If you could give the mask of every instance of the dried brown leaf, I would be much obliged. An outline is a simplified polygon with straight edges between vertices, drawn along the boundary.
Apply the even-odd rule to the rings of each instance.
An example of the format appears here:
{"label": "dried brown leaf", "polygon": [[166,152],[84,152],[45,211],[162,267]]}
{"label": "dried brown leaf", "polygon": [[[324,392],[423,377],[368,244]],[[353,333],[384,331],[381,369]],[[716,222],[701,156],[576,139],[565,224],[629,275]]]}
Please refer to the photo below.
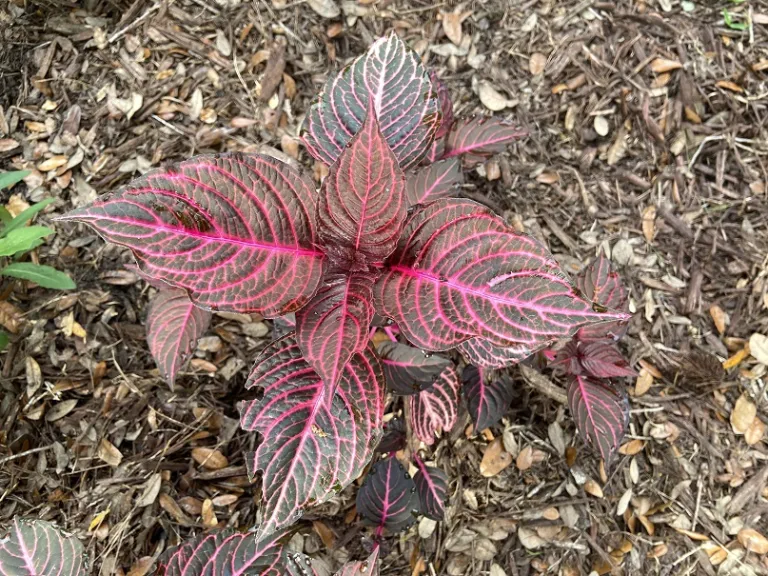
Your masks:
{"label": "dried brown leaf", "polygon": [[757,411],[754,403],[747,395],[742,394],[736,402],[730,416],[730,421],[733,431],[737,434],[744,434],[752,424],[756,416]]}
{"label": "dried brown leaf", "polygon": [[206,468],[213,470],[218,470],[228,466],[228,460],[220,451],[205,447],[196,447],[192,449],[192,457],[196,462]]}
{"label": "dried brown leaf", "polygon": [[661,58],[657,58],[651,62],[650,66],[653,71],[658,74],[669,72],[677,69],[682,68],[682,64],[678,61],[670,59]]}
{"label": "dried brown leaf", "polygon": [[748,551],[759,554],[768,554],[768,539],[764,535],[753,529],[749,528],[745,528],[740,530],[737,536],[738,540]]}
{"label": "dried brown leaf", "polygon": [[100,443],[97,454],[99,458],[110,466],[117,467],[122,462],[123,456],[119,449],[107,439],[103,438]]}
{"label": "dried brown leaf", "polygon": [[512,461],[512,457],[509,453],[505,451],[502,438],[498,437],[487,446],[480,464],[480,472],[483,477],[491,477],[496,475],[511,465]]}

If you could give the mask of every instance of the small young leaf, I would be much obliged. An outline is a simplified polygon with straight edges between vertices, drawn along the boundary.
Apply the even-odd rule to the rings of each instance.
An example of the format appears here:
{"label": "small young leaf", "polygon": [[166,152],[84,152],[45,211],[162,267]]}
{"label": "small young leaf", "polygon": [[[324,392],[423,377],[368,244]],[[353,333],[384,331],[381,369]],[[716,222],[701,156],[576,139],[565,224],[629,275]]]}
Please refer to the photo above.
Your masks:
{"label": "small young leaf", "polygon": [[346,563],[334,576],[378,576],[379,572],[378,565],[379,548],[377,545],[368,558],[364,561],[355,561]]}
{"label": "small young leaf", "polygon": [[0,190],[8,188],[19,182],[25,178],[30,174],[30,170],[23,170],[21,171],[13,171],[0,173]]}
{"label": "small young leaf", "polygon": [[452,364],[450,360],[439,355],[425,354],[422,350],[392,341],[384,341],[377,348],[388,386],[396,393],[402,395],[411,395],[432,387],[443,370]]}
{"label": "small young leaf", "polygon": [[0,238],[4,237],[12,231],[22,227],[38,213],[57,199],[53,198],[47,198],[29,207],[20,213],[3,227],[0,231]]}
{"label": "small young leaf", "polygon": [[0,352],[6,348],[9,342],[9,337],[7,333],[1,330],[0,331]]}
{"label": "small young leaf", "polygon": [[356,504],[357,511],[367,522],[380,529],[386,529],[394,533],[402,531],[413,525],[420,509],[415,483],[394,455],[373,464],[357,495]]}
{"label": "small young leaf", "polygon": [[445,513],[445,503],[448,497],[448,478],[444,471],[434,467],[426,466],[419,457],[414,456],[414,462],[418,470],[414,478],[421,505],[421,512],[427,517],[437,521],[443,521]]}
{"label": "small young leaf", "polygon": [[429,201],[444,197],[455,195],[460,185],[464,182],[464,178],[460,163],[457,158],[449,158],[420,168],[408,174],[406,182],[406,194],[409,205],[423,204]]}
{"label": "small young leaf", "polygon": [[612,387],[608,381],[602,381],[594,380],[584,376],[575,376],[570,379],[568,390],[568,403],[579,432],[584,438],[586,442],[596,447],[607,464],[622,442],[629,419],[629,404],[625,394]]}
{"label": "small young leaf", "polygon": [[31,281],[44,288],[64,290],[75,289],[76,285],[68,275],[49,266],[30,263],[11,263],[0,270],[0,275],[8,276]]}
{"label": "small young leaf", "polygon": [[0,240],[0,256],[9,256],[32,249],[37,241],[55,232],[46,226],[30,226],[13,230]]}
{"label": "small young leaf", "polygon": [[598,378],[633,377],[638,374],[630,368],[626,360],[613,342],[603,340],[596,341],[579,343],[579,356],[581,365],[586,374]]}
{"label": "small young leaf", "polygon": [[240,404],[240,423],[243,430],[259,432],[263,438],[255,453],[246,454],[246,467],[251,478],[258,470],[262,471],[265,505],[260,533],[267,534],[294,523],[307,506],[321,504],[348,485],[359,476],[370,459],[381,434],[384,402],[384,377],[377,358],[370,347],[354,355],[346,366],[330,406],[324,403],[324,383],[303,357],[293,334],[269,345],[258,358],[246,384],[247,389],[258,386],[264,389],[263,398]]}
{"label": "small young leaf", "polygon": [[499,117],[492,117],[476,116],[468,120],[455,121],[447,138],[444,157],[463,156],[464,165],[470,165],[482,161],[492,155],[503,151],[508,143],[527,135],[526,131]]}
{"label": "small young leaf", "polygon": [[[602,306],[614,310],[624,312],[628,311],[628,294],[619,274],[613,268],[610,260],[601,253],[595,261],[590,264],[576,280],[576,284],[583,294],[585,298]],[[578,332],[579,339],[584,340],[611,338],[618,340],[626,330],[626,322],[607,322],[581,328]]]}
{"label": "small young leaf", "polygon": [[475,425],[475,430],[479,432],[496,424],[507,410],[512,398],[512,383],[505,376],[490,374],[490,381],[484,369],[469,365],[465,367],[462,374],[463,389],[467,402],[468,411]]}
{"label": "small young leaf", "polygon": [[437,433],[451,430],[457,421],[459,389],[458,375],[454,367],[450,365],[442,371],[437,381],[430,389],[408,397],[411,426],[417,437],[428,445],[433,444]]}
{"label": "small young leaf", "polygon": [[51,523],[41,520],[26,520],[15,518],[4,536],[0,533],[0,576],[41,576],[45,575],[70,576],[86,576],[89,572],[83,547],[80,541],[75,537],[64,533]]}
{"label": "small young leaf", "polygon": [[208,328],[212,317],[211,313],[196,306],[192,303],[184,290],[167,287],[158,292],[151,301],[148,309],[146,324],[148,345],[164,379],[173,388],[176,375],[193,353],[198,340]]}
{"label": "small young leaf", "polygon": [[[468,362],[482,368],[495,369],[515,365],[534,353],[536,349],[524,344],[516,343],[509,343],[509,345],[500,346],[481,338],[472,338],[458,345],[458,349]],[[542,347],[546,346],[550,343],[543,343]]]}

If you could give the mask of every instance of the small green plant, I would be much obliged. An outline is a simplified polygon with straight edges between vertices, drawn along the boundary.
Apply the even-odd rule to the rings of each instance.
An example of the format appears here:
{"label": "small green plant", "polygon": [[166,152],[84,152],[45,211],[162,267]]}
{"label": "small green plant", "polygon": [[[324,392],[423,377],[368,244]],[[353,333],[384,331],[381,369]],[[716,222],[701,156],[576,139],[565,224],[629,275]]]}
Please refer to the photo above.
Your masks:
{"label": "small green plant", "polygon": [[[68,275],[49,266],[20,261],[24,254],[42,244],[44,238],[55,231],[50,228],[38,225],[27,226],[28,221],[56,199],[49,198],[31,206],[14,217],[4,207],[0,205],[0,276],[31,281],[45,288],[65,290],[77,287]],[[28,175],[29,171],[0,172],[0,190],[10,188]],[[8,344],[8,335],[0,330],[0,351]]]}

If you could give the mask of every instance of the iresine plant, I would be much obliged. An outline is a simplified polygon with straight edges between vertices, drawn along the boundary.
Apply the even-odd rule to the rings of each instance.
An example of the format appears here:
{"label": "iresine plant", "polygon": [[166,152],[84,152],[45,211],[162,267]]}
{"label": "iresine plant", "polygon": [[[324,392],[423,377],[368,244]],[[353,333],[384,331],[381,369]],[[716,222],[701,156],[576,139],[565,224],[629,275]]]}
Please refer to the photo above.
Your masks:
{"label": "iresine plant", "polygon": [[[200,156],[145,175],[122,189],[63,216],[63,220],[87,223],[109,241],[131,248],[141,273],[161,288],[149,306],[148,343],[165,377],[171,384],[216,310],[260,314],[269,319],[295,313],[295,329],[268,345],[257,359],[245,386],[262,390],[260,398],[240,404],[241,426],[262,436],[256,452],[245,455],[248,474],[261,474],[263,498],[260,525],[248,534],[227,532],[204,536],[169,553],[164,562],[167,574],[309,574],[320,570],[306,558],[283,549],[286,533],[307,508],[325,502],[359,477],[372,460],[381,438],[387,383],[394,393],[408,395],[406,410],[413,432],[429,446],[437,433],[452,426],[458,409],[460,378],[447,352],[456,348],[471,365],[511,365],[590,325],[627,320],[628,314],[599,305],[574,286],[544,245],[516,231],[484,205],[456,197],[464,169],[498,152],[524,133],[504,119],[483,117],[454,120],[448,91],[395,34],[380,39],[327,83],[308,110],[301,134],[308,153],[329,168],[318,191],[307,173],[266,155],[234,153]],[[391,457],[374,463],[356,504],[361,514],[376,525],[376,543],[383,532],[407,526],[418,511],[438,518],[447,487],[443,473],[414,457],[415,479]],[[374,543],[369,560],[344,567],[341,574],[361,574],[374,569],[378,546]],[[392,336],[374,347],[373,333]],[[400,443],[396,435],[385,439],[390,448]]]}

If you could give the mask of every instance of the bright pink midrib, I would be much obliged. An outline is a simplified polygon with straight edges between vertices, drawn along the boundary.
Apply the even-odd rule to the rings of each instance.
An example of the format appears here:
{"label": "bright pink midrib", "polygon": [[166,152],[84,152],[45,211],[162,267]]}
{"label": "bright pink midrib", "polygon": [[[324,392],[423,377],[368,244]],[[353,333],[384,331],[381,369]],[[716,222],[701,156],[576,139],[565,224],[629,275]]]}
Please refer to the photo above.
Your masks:
{"label": "bright pink midrib", "polygon": [[30,575],[35,575],[36,573],[35,567],[31,556],[29,551],[26,547],[24,541],[23,536],[20,531],[18,521],[14,521],[14,529],[19,542],[26,569],[27,569]]}
{"label": "bright pink midrib", "polygon": [[443,155],[440,159],[445,159],[467,153],[481,147],[509,141],[515,138],[521,137],[526,135],[525,130],[511,135],[507,135],[493,139],[476,142],[470,145],[462,145],[461,147],[453,149]]}
{"label": "bright pink midrib", "polygon": [[593,416],[592,411],[591,405],[589,399],[589,394],[587,389],[583,384],[583,378],[577,375],[576,379],[584,404],[585,408],[587,412],[587,416],[595,429],[596,430],[598,429],[598,425]]}
{"label": "bright pink midrib", "polygon": [[437,494],[434,483],[431,477],[427,471],[426,466],[421,460],[418,456],[414,455],[414,461],[421,472],[423,477],[427,483],[431,493]]}

